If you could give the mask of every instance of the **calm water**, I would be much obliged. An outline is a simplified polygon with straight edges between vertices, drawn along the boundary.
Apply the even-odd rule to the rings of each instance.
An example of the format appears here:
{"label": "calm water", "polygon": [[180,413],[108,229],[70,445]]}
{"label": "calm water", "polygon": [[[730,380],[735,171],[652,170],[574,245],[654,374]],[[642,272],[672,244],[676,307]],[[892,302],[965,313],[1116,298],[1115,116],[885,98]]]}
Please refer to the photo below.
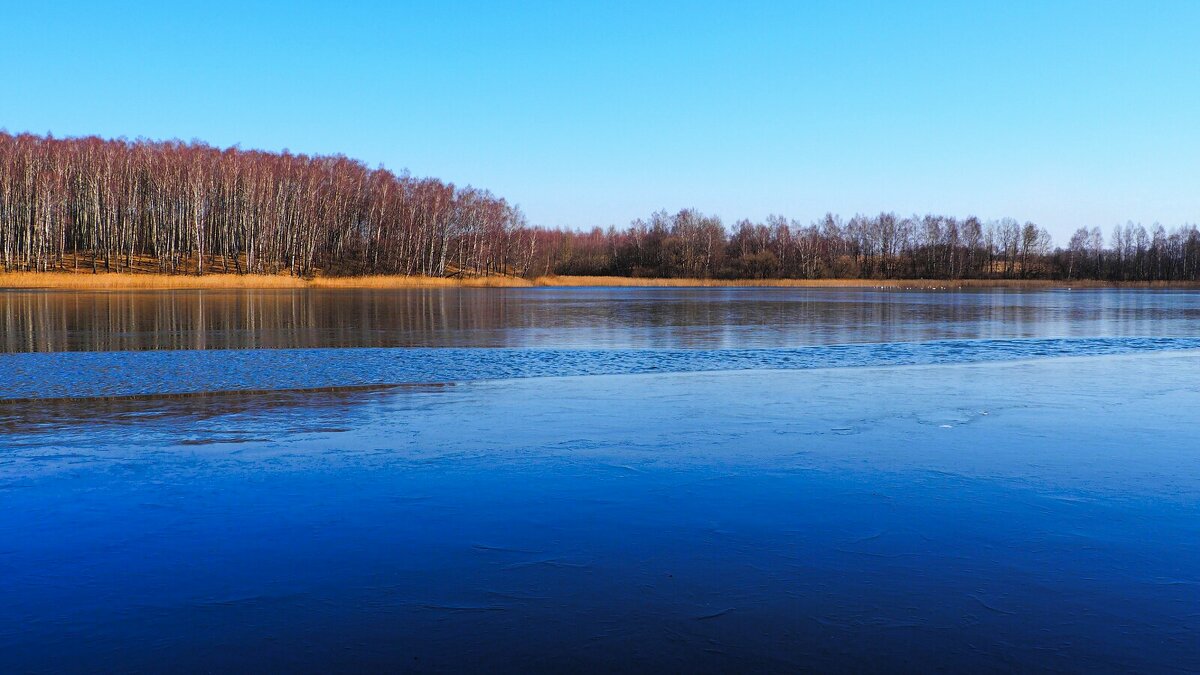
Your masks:
{"label": "calm water", "polygon": [[0,352],[33,352],[355,347],[681,349],[770,348],[859,343],[915,342],[928,340],[1093,337],[1200,337],[1200,294],[1190,292],[1101,291],[983,292],[931,292],[847,289],[561,289],[541,288],[384,291],[183,291],[124,293],[0,292]]}
{"label": "calm water", "polygon": [[807,290],[530,290],[384,292],[0,293],[0,599],[0,671],[255,670],[573,671],[606,670],[1098,671],[1200,671],[1200,294],[1177,292],[930,292]]}

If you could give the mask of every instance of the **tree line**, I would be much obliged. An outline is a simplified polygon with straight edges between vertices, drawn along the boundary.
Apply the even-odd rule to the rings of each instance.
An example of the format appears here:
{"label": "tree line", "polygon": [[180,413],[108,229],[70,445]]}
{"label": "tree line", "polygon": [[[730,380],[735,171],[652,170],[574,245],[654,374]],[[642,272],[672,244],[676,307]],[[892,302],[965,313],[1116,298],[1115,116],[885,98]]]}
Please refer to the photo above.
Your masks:
{"label": "tree line", "polygon": [[1195,225],[1184,225],[1169,232],[1157,223],[1149,230],[1137,223],[1114,227],[1107,244],[1100,227],[1078,229],[1065,248],[1055,248],[1047,231],[1034,223],[1005,219],[991,221],[935,215],[901,217],[891,213],[843,219],[831,214],[809,225],[774,215],[759,223],[743,220],[727,230],[719,219],[686,209],[674,214],[659,212],[624,229],[593,230],[586,232],[559,230],[541,233],[542,264],[557,274],[750,279],[780,278],[1089,279],[1120,281],[1200,281],[1200,232]]}
{"label": "tree line", "polygon": [[199,142],[103,140],[95,137],[70,139],[0,133],[0,262],[5,270],[43,271],[68,268],[114,271],[273,273],[285,271],[306,277],[318,270],[336,274],[416,274],[440,276],[455,273],[489,274],[510,270],[516,253],[528,250],[530,233],[519,210],[489,192],[365,166],[342,156],[316,156],[214,148]]}
{"label": "tree line", "polygon": [[201,274],[214,271],[237,273],[459,275],[515,274],[530,277],[543,274],[718,278],[925,278],[1068,279],[1200,281],[1200,233],[1195,225],[1145,228],[1131,223],[1114,228],[1107,242],[1099,227],[1080,228],[1064,247],[1054,247],[1046,230],[1035,223],[932,215],[904,217],[891,213],[843,219],[832,214],[808,224],[773,215],[764,222],[739,221],[729,229],[719,219],[691,209],[653,214],[626,227],[583,231],[529,227],[519,209],[487,191],[367,166],[342,156],[314,156],[212,147],[199,142],[103,140],[0,133],[0,263],[6,271],[77,269]]}

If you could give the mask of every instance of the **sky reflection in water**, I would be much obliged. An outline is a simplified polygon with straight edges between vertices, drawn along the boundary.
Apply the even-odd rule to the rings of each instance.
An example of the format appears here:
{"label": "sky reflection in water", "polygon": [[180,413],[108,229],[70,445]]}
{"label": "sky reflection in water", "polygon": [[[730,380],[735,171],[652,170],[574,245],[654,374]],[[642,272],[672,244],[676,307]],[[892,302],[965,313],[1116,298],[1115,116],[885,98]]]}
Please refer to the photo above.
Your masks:
{"label": "sky reflection in water", "polygon": [[1200,352],[1135,350],[1123,355],[1063,356],[988,363],[508,379],[378,391],[244,394],[170,399],[9,402],[0,411],[0,670],[277,669],[317,672],[334,667],[531,670],[686,669],[1028,670],[1035,667],[1079,671],[1200,669],[1200,468],[1195,459],[1195,411],[1200,409]]}

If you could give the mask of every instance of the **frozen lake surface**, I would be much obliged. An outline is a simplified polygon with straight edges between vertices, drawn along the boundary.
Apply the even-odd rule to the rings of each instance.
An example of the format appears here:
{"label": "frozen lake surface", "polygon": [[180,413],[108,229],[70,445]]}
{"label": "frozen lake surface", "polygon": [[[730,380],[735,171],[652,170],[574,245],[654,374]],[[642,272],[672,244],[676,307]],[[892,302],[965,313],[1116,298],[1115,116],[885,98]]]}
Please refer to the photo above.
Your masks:
{"label": "frozen lake surface", "polygon": [[408,669],[422,671],[781,671],[1200,671],[1200,294],[1178,292],[928,292],[808,290],[535,290],[510,291],[146,293],[112,294],[0,293],[0,595],[0,671]]}

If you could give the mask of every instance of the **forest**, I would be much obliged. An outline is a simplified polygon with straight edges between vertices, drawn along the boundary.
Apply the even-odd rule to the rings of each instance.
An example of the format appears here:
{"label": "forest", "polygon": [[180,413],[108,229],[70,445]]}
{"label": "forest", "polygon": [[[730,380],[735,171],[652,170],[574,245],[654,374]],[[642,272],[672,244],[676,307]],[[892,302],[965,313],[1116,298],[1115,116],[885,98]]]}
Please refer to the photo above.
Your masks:
{"label": "forest", "polygon": [[1116,281],[1200,281],[1200,232],[1194,224],[1168,229],[1131,223],[1114,227],[1107,238],[1099,227],[1079,228],[1064,246],[1055,247],[1047,231],[1035,223],[932,215],[904,217],[891,213],[843,218],[830,214],[811,224],[772,215],[764,222],[738,221],[728,228],[721,220],[692,209],[655,213],[624,228],[577,230],[530,227],[519,209],[487,191],[375,168],[349,158],[217,148],[198,142],[72,138],[0,133],[0,262],[4,270],[270,274],[477,276],[500,274],[523,276],[576,275],[720,279],[892,278],[897,279],[1094,279]]}
{"label": "forest", "polygon": [[341,156],[310,156],[215,148],[199,143],[110,140],[0,134],[0,255],[5,270],[46,271],[64,269],[202,274],[206,272],[315,274],[393,274],[442,276],[452,271],[488,274],[511,269],[510,253],[528,246],[530,234],[517,209],[488,192],[368,167]]}
{"label": "forest", "polygon": [[1192,224],[1169,231],[1157,224],[1148,231],[1143,225],[1130,223],[1113,228],[1107,243],[1100,227],[1078,229],[1064,248],[1054,247],[1047,231],[1036,224],[1008,219],[987,222],[936,215],[901,217],[891,213],[842,219],[831,214],[814,223],[805,224],[778,216],[769,217],[764,224],[741,220],[728,231],[719,220],[688,209],[672,215],[663,211],[623,229],[538,232],[539,263],[555,274],[748,279],[1083,279],[1113,281],[1200,281],[1200,231]]}

